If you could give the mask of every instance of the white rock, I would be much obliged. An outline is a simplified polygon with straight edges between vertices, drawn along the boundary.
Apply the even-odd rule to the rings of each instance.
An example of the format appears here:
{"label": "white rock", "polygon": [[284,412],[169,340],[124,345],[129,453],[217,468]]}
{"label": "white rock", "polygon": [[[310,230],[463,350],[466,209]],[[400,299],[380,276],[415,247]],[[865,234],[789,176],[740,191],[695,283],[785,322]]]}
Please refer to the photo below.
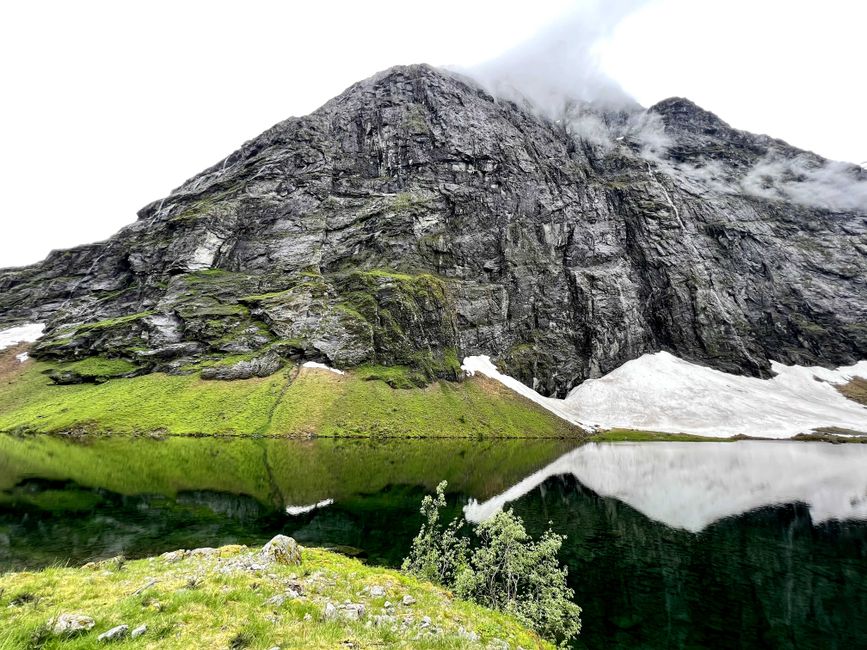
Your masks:
{"label": "white rock", "polygon": [[412,605],[416,603],[416,600],[411,596],[407,594],[403,597],[402,602],[403,606],[408,606]]}
{"label": "white rock", "polygon": [[364,616],[366,608],[363,604],[347,604],[343,611],[343,615],[346,619],[351,620],[358,620]]}
{"label": "white rock", "polygon": [[71,613],[62,613],[55,619],[49,620],[49,625],[55,635],[72,635],[91,630],[95,625],[94,619],[86,615]]}
{"label": "white rock", "polygon": [[369,592],[371,596],[376,597],[380,597],[384,596],[386,592],[384,588],[378,585],[375,585],[371,587]]}
{"label": "white rock", "polygon": [[143,635],[147,632],[147,625],[142,625],[132,630],[131,635],[130,635],[133,640]]}

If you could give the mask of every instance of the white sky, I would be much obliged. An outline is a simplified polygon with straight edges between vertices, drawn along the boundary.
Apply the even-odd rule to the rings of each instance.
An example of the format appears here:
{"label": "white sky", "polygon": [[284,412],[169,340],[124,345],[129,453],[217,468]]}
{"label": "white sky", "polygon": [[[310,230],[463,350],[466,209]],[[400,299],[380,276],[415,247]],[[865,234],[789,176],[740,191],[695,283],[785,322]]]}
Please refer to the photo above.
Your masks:
{"label": "white sky", "polygon": [[144,3],[86,0],[73,1],[5,2],[0,9],[0,175],[3,198],[0,216],[0,267],[36,262],[51,250],[106,238],[136,217],[134,213],[281,119],[310,112],[352,83],[389,66],[402,63],[471,66],[495,58],[576,10],[575,5],[599,2],[636,8],[594,46],[602,68],[646,107],[670,95],[686,96],[739,128],[767,133],[834,159],[867,161],[867,130],[862,125],[865,103],[863,30],[867,22],[867,3],[859,0],[553,0],[472,2],[468,0],[347,2],[208,1],[154,0]]}

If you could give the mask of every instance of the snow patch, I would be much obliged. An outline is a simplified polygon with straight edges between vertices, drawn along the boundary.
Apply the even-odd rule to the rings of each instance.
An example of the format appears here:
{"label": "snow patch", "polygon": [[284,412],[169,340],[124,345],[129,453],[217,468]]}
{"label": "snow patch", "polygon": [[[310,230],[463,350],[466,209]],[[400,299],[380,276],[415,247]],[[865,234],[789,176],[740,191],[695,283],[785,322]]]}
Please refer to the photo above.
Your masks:
{"label": "snow patch", "polygon": [[285,509],[286,513],[292,516],[296,516],[308,513],[314,510],[331,505],[335,501],[332,499],[326,499],[316,503],[304,506],[287,506]]}
{"label": "snow patch", "polygon": [[572,474],[580,483],[602,496],[616,498],[650,518],[671,527],[698,532],[718,520],[767,506],[801,502],[807,504],[814,524],[832,520],[867,519],[867,448],[859,445],[830,445],[818,443],[760,441],[743,441],[731,443],[591,443],[575,449],[501,494],[482,503],[472,500],[464,509],[465,517],[472,522],[484,521],[509,503],[522,497],[552,477]]}
{"label": "snow patch", "polygon": [[665,352],[658,352],[630,361],[601,378],[587,380],[576,388],[563,400],[542,396],[517,380],[499,372],[486,356],[467,357],[462,368],[470,375],[479,372],[493,378],[570,422],[586,428],[622,428],[674,433],[685,433],[715,437],[728,437],[739,434],[767,438],[787,438],[821,427],[835,427],[867,432],[867,409],[839,393],[834,386],[850,381],[855,376],[867,378],[867,361],[833,370],[817,367],[787,366],[773,361],[772,369],[777,375],[769,380],[737,376],[685,361]]}
{"label": "snow patch", "polygon": [[303,364],[303,368],[311,368],[323,370],[331,372],[340,375],[345,375],[345,372],[318,362],[308,361]]}
{"label": "snow patch", "polygon": [[674,433],[687,433],[717,437],[727,437],[739,434],[768,438],[786,438],[821,427],[837,427],[867,432],[867,409],[839,393],[834,385],[846,383],[854,376],[867,377],[867,361],[833,371],[818,367],[788,366],[773,361],[772,369],[777,375],[770,379],[737,376],[685,361],[665,352],[657,352],[628,362],[600,379],[587,380],[571,392],[564,401],[562,408],[577,418],[605,428],[629,428]]}
{"label": "snow patch", "polygon": [[23,325],[0,330],[0,350],[2,350],[22,342],[35,342],[42,334],[45,327],[45,323],[28,323]]}

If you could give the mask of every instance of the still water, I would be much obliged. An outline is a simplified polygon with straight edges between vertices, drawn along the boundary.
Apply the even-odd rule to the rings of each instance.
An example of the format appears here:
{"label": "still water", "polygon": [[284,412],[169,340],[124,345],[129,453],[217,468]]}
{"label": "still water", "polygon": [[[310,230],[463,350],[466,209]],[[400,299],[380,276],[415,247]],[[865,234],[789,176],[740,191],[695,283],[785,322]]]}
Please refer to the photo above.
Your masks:
{"label": "still water", "polygon": [[867,647],[867,446],[777,442],[697,443],[621,443],[581,445],[560,441],[319,441],[194,439],[0,437],[0,570],[64,563],[77,564],[122,553],[131,558],[181,548],[239,543],[260,544],[279,531],[304,543],[337,547],[373,563],[398,566],[421,522],[417,512],[421,498],[441,480],[449,481],[449,514],[479,521],[502,507],[514,508],[535,535],[549,527],[568,536],[562,552],[578,602],[584,609],[580,648],[843,648]]}

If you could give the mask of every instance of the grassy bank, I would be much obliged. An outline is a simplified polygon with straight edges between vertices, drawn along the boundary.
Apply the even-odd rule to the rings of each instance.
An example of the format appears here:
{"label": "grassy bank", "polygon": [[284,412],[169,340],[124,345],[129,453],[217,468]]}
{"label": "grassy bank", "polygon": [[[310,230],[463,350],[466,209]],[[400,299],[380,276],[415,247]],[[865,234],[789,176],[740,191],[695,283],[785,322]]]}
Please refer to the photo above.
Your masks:
{"label": "grassy bank", "polygon": [[[0,576],[0,650],[33,648],[82,650],[102,647],[168,649],[207,648],[258,649],[383,647],[424,649],[484,648],[501,641],[513,648],[553,648],[510,617],[454,598],[442,589],[394,571],[368,567],[354,560],[319,549],[303,549],[301,567],[265,561],[259,552],[236,546],[137,561],[110,560],[80,568],[55,568]],[[93,620],[92,629],[66,639],[55,634],[49,621],[65,613],[83,614]],[[125,638],[109,643],[98,641],[98,635],[121,625],[129,626]],[[134,640],[130,633],[143,625],[147,629]]]}
{"label": "grassy bank", "polygon": [[591,436],[589,440],[595,442],[730,442],[744,438],[736,436],[724,438],[689,434],[658,432],[627,429],[611,429],[602,431]]}
{"label": "grassy bank", "polygon": [[384,380],[371,378],[369,369],[340,375],[320,369],[290,368],[268,377],[231,381],[202,380],[197,374],[175,375],[157,373],[131,378],[112,378],[98,384],[54,385],[46,375],[52,366],[31,360],[21,364],[5,364],[0,377],[0,432],[54,433],[76,431],[124,434],[160,432],[167,434],[268,435],[282,436],[483,437],[576,437],[581,431],[493,380],[477,376],[461,382],[438,381],[422,388],[392,388]]}

